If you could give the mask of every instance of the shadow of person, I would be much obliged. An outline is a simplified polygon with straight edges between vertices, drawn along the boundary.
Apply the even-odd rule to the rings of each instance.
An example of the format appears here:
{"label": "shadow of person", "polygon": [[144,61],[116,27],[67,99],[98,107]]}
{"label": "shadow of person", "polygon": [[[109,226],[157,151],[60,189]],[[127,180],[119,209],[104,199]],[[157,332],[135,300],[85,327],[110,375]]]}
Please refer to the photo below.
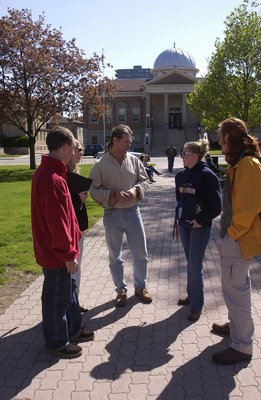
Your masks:
{"label": "shadow of person", "polygon": [[[134,296],[129,297],[125,306],[123,307],[115,307],[115,300],[111,300],[106,303],[100,305],[96,307],[92,308],[86,313],[82,315],[82,319],[83,323],[87,328],[95,331],[102,328],[112,324],[121,319],[125,317],[126,314],[140,301]],[[100,317],[99,314],[103,314]],[[109,312],[107,311],[112,310]]]}
{"label": "shadow of person", "polygon": [[230,398],[230,394],[236,386],[234,376],[239,373],[240,370],[247,367],[250,362],[242,362],[237,364],[218,366],[212,360],[212,355],[214,352],[222,350],[227,347],[227,341],[225,337],[221,342],[213,346],[209,346],[198,356],[192,359],[172,372],[172,377],[169,383],[159,396],[158,395],[157,400],[176,400],[192,398],[197,398],[207,400],[227,400]]}
{"label": "shadow of person", "polygon": [[60,360],[45,353],[44,341],[42,333],[42,322],[32,327],[32,328],[14,333],[18,327],[14,328],[0,337],[0,351],[1,355],[0,360],[0,384],[1,400],[10,400],[16,396],[32,383],[33,378],[41,372],[48,369]]}
{"label": "shadow of person", "polygon": [[174,357],[168,351],[169,347],[176,339],[180,332],[192,324],[187,319],[187,310],[183,307],[166,319],[153,324],[142,324],[138,326],[130,326],[119,331],[111,342],[106,346],[106,350],[111,354],[108,361],[97,366],[91,371],[91,375],[97,379],[106,379],[117,380],[126,370],[137,371],[149,371],[167,363]]}

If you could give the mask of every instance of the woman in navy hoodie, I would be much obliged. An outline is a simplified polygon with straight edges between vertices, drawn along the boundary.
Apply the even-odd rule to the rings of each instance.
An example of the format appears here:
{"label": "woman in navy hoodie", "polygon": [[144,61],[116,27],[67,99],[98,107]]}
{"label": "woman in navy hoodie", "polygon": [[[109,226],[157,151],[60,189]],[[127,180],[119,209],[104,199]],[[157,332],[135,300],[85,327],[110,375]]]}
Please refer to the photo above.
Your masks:
{"label": "woman in navy hoodie", "polygon": [[185,253],[187,261],[187,290],[188,296],[184,299],[179,299],[178,305],[190,305],[190,313],[188,317],[189,321],[196,321],[200,318],[201,312],[204,302],[203,260],[205,252],[211,233],[212,220],[221,213],[221,190],[219,180],[213,171],[209,169],[206,163],[202,161],[205,155],[208,151],[208,140],[201,140],[197,142],[188,142],[184,144],[182,156],[184,167],[176,176],[176,193],[177,203],[176,214],[181,240]]}

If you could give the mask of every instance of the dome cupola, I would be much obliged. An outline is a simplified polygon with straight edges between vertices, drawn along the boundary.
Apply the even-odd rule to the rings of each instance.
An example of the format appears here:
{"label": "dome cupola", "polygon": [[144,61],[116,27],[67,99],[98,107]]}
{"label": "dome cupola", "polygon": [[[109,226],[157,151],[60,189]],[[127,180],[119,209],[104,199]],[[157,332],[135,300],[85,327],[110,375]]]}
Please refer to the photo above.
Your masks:
{"label": "dome cupola", "polygon": [[174,68],[176,68],[184,73],[189,74],[195,76],[198,71],[199,71],[196,67],[195,61],[191,55],[185,51],[181,49],[175,47],[175,42],[173,48],[168,49],[159,54],[154,63],[153,69],[151,72],[154,77],[162,74]]}

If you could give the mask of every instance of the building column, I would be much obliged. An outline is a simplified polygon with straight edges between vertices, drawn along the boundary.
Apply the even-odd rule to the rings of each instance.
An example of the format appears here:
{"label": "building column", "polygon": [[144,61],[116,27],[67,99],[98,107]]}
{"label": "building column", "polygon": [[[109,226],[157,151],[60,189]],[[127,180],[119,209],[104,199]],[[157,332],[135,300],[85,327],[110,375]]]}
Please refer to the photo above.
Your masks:
{"label": "building column", "polygon": [[182,123],[183,127],[186,126],[187,122],[187,108],[186,97],[186,93],[182,93]]}
{"label": "building column", "polygon": [[167,129],[168,129],[168,116],[169,112],[168,107],[169,109],[168,104],[168,93],[164,93],[164,128]]}
{"label": "building column", "polygon": [[146,93],[146,128],[150,128],[150,122],[151,118],[150,113],[150,93]]}

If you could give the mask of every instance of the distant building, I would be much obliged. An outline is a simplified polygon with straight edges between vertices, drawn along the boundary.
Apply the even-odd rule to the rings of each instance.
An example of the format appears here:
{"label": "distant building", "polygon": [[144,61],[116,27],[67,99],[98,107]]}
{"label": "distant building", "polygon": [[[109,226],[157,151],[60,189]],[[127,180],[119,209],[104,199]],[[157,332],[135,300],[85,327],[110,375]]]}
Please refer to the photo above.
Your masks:
{"label": "distant building", "polygon": [[[115,98],[106,104],[109,108],[109,112],[105,121],[99,119],[93,114],[87,114],[85,109],[84,138],[85,143],[101,143],[108,142],[112,127],[120,123],[129,125],[134,132],[133,149],[143,149],[146,144],[146,150],[155,155],[164,155],[167,146],[171,141],[180,151],[185,141],[198,139],[198,127],[196,115],[189,110],[186,101],[186,96],[194,90],[194,86],[198,79],[195,74],[199,73],[192,55],[175,47],[163,51],[156,59],[153,67],[150,71],[150,78],[144,77],[127,78],[128,74],[119,75],[117,70],[117,79],[113,82],[117,83],[118,88]],[[131,70],[123,70],[135,72],[135,67]]]}
{"label": "distant building", "polygon": [[115,70],[116,74],[115,75],[117,79],[138,79],[142,78],[147,79],[151,79],[151,75],[150,73],[151,69],[149,68],[142,68],[141,64],[136,66],[134,66],[133,69],[121,69]]}

